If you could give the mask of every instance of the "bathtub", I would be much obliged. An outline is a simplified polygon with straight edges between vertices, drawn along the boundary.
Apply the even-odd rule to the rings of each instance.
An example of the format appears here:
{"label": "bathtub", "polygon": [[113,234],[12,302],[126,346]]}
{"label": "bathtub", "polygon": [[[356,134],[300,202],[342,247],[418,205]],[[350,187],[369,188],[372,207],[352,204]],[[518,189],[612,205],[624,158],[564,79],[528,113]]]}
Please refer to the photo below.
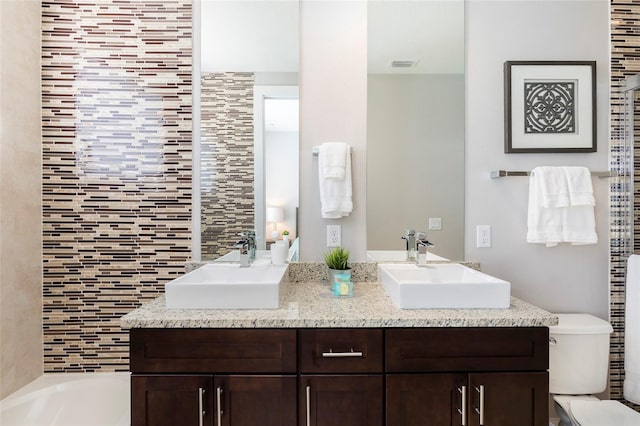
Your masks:
{"label": "bathtub", "polygon": [[0,425],[5,426],[120,426],[130,425],[130,373],[55,373],[42,376],[0,401]]}

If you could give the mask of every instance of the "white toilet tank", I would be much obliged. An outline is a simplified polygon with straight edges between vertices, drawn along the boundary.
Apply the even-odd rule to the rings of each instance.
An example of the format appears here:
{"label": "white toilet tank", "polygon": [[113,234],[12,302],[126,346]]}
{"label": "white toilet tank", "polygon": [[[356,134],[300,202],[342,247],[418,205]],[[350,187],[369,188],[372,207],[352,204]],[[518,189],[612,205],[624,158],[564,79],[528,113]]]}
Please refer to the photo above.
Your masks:
{"label": "white toilet tank", "polygon": [[576,395],[598,393],[606,389],[607,381],[609,350],[609,340],[610,334],[613,330],[609,323],[591,315],[585,314],[557,314],[559,318],[559,325],[550,327],[549,366],[549,391],[553,394],[571,394]]}

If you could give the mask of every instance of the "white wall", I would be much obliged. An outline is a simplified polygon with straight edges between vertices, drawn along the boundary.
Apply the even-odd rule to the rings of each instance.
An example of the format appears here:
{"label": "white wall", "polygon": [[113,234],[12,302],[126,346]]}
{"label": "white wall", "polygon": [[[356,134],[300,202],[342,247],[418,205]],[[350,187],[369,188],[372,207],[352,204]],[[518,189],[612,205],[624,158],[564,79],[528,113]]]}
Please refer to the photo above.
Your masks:
{"label": "white wall", "polygon": [[[466,16],[467,20],[466,185],[465,257],[469,260],[479,260],[485,272],[511,281],[513,295],[554,312],[589,312],[603,318],[608,318],[608,180],[595,178],[593,182],[597,201],[596,215],[599,240],[598,245],[582,246],[563,245],[553,248],[529,244],[525,242],[528,187],[528,178],[515,177],[492,180],[488,176],[491,169],[530,170],[537,165],[583,165],[595,170],[608,170],[609,98],[609,18],[607,1],[471,1],[467,2]],[[507,60],[597,60],[597,120],[598,152],[589,154],[503,154],[503,63]],[[475,226],[485,224],[492,225],[493,248],[475,249]]]}
{"label": "white wall", "polygon": [[[300,247],[301,261],[320,261],[326,249],[326,225],[330,223],[342,224],[342,244],[352,252],[351,261],[365,260],[366,228],[366,121],[367,78],[366,1],[343,1],[301,0],[300,43],[301,47],[300,64],[300,126],[301,130],[300,151]],[[344,141],[352,146],[352,173],[354,210],[348,217],[338,220],[326,220],[321,218],[320,210],[317,157],[312,156],[312,147],[328,141]]]}

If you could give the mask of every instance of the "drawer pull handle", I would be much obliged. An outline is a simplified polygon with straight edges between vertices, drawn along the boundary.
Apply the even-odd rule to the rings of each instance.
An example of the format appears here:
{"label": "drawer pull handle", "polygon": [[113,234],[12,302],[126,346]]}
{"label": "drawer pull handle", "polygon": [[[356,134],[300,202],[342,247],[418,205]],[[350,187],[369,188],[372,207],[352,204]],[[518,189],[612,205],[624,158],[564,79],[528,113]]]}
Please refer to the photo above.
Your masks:
{"label": "drawer pull handle", "polygon": [[479,394],[479,410],[477,407],[475,410],[479,415],[479,425],[482,426],[484,425],[484,396],[485,390],[483,385],[479,385],[479,387],[475,387],[476,392],[480,393]]}
{"label": "drawer pull handle", "polygon": [[363,357],[363,352],[355,352],[352,347],[352,349],[348,352],[333,352],[331,348],[328,352],[322,352],[322,357],[325,358],[330,358],[351,357]]}
{"label": "drawer pull handle", "polygon": [[311,426],[311,419],[310,408],[311,402],[310,403],[311,394],[310,396],[311,391],[311,387],[310,386],[306,386],[306,426]]}
{"label": "drawer pull handle", "polygon": [[466,386],[462,386],[458,388],[459,393],[461,393],[461,409],[458,409],[458,411],[461,416],[461,426],[466,426],[466,404],[467,406],[466,399]]}
{"label": "drawer pull handle", "polygon": [[198,404],[199,416],[198,414],[199,420],[199,426],[203,426],[204,424],[204,417],[206,413],[204,409],[204,397],[205,389],[201,388],[198,388]]}
{"label": "drawer pull handle", "polygon": [[218,426],[222,426],[222,417],[223,413],[222,404],[222,391],[223,393],[222,387],[217,387],[216,391],[217,413]]}

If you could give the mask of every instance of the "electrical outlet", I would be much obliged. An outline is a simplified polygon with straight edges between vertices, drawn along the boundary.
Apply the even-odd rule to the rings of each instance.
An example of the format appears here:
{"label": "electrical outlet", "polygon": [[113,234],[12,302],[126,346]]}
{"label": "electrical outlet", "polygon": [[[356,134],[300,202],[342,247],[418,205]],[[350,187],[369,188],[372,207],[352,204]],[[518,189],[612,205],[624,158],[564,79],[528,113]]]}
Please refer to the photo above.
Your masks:
{"label": "electrical outlet", "polygon": [[327,225],[327,247],[337,247],[341,246],[341,225]]}
{"label": "electrical outlet", "polygon": [[442,228],[442,219],[438,217],[439,218],[428,218],[428,224],[429,230],[441,230]]}
{"label": "electrical outlet", "polygon": [[478,225],[476,229],[477,248],[487,248],[491,247],[491,225]]}

